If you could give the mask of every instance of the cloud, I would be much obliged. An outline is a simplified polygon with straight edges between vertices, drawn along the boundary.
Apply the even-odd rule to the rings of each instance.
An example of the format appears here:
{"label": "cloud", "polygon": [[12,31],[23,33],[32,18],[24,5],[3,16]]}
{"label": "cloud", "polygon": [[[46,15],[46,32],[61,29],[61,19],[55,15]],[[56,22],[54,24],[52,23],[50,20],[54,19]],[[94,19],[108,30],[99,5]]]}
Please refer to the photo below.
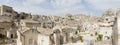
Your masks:
{"label": "cloud", "polygon": [[75,1],[71,0],[52,0],[51,2],[53,7],[56,8],[69,8],[73,6],[77,6],[75,5],[79,6],[81,5],[77,5],[81,3],[81,0],[73,0]]}
{"label": "cloud", "polygon": [[83,9],[84,7],[85,6],[81,5],[82,0],[73,0],[75,1],[71,0],[52,0],[51,3],[51,4],[55,10],[54,13],[58,15],[60,15],[64,14],[64,15],[68,13],[75,14],[72,12],[76,12],[75,11]]}
{"label": "cloud", "polygon": [[[36,14],[44,14],[44,15],[63,15],[68,13],[72,13],[73,11],[79,10],[83,8],[83,6],[79,4],[81,3],[81,0],[74,0],[74,1],[73,0],[51,0],[51,1],[48,1],[48,0],[35,0],[35,1],[34,0],[26,0],[23,2],[23,6],[22,7],[24,7],[24,8],[21,8],[16,10],[23,10],[27,12],[30,12],[35,14],[36,13]],[[28,9],[27,7],[29,7]],[[26,8],[26,9],[25,9]]]}
{"label": "cloud", "polygon": [[25,0],[24,3],[25,4],[35,5],[39,5],[43,3],[46,3],[48,1],[46,0]]}
{"label": "cloud", "polygon": [[16,11],[21,12],[25,12],[34,14],[49,15],[64,15],[68,13],[73,14],[85,13],[90,14],[97,15],[101,15],[106,9],[111,8],[115,9],[120,8],[120,0],[2,0],[1,2],[0,0],[0,5],[5,5],[12,6]]}
{"label": "cloud", "polygon": [[14,9],[20,12],[24,12],[29,13],[42,15],[51,15],[49,14],[53,12],[49,12],[51,11],[49,9],[45,9],[41,7],[34,6],[30,5],[23,5],[23,7],[16,6]]}
{"label": "cloud", "polygon": [[89,4],[91,4],[89,5],[95,9],[104,10],[105,10],[109,8],[114,8],[112,9],[120,8],[120,0],[84,0]]}

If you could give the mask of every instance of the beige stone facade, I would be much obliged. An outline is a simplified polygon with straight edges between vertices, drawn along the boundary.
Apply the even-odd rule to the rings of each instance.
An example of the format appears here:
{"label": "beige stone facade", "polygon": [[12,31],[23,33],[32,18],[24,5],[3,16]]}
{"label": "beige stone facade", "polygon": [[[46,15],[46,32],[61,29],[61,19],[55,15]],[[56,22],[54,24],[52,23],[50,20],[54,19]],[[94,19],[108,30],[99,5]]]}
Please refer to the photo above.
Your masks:
{"label": "beige stone facade", "polygon": [[17,35],[16,30],[18,29],[13,28],[13,25],[11,24],[13,24],[11,19],[7,16],[0,16],[0,42],[1,40],[0,44],[1,43],[3,38],[5,42],[3,43],[12,43],[16,44],[16,40],[17,36],[16,33]]}
{"label": "beige stone facade", "polygon": [[[100,44],[107,45],[111,44],[112,41],[113,45],[117,45],[120,41],[118,41],[119,39],[119,16],[120,12],[116,13],[111,10],[107,10],[101,17],[87,15],[85,14],[80,14],[74,15],[68,14],[65,16],[53,16],[37,15],[32,15],[24,12],[18,13],[13,10],[12,7],[7,6],[3,5],[4,6],[0,6],[0,36],[3,35],[1,36],[5,35],[8,39],[7,38],[8,42],[12,44],[11,39],[15,44],[20,45],[68,45],[73,44],[73,45],[77,44],[79,45],[79,44],[83,45],[87,44],[88,45],[94,45],[92,44],[96,45]],[[97,38],[100,38],[99,35],[102,36],[101,40]],[[12,17],[11,17],[12,15],[17,15]],[[118,17],[117,18],[117,19],[114,18]],[[111,40],[112,39],[114,40]]]}

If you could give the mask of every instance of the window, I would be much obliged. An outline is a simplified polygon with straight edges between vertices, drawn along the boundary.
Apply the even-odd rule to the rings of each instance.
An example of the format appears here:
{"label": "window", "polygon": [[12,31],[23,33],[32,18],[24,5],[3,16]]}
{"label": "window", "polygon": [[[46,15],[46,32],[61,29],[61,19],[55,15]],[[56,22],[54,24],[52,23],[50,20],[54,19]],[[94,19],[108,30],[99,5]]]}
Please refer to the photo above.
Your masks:
{"label": "window", "polygon": [[10,10],[6,10],[6,12],[12,13],[12,11]]}
{"label": "window", "polygon": [[1,34],[0,35],[0,39],[5,37],[5,35]]}
{"label": "window", "polygon": [[108,19],[105,20],[108,21]]}
{"label": "window", "polygon": [[106,34],[108,33],[106,32],[105,32]]}
{"label": "window", "polygon": [[11,34],[11,38],[13,38],[13,34]]}
{"label": "window", "polygon": [[43,28],[47,28],[44,24],[43,27]]}
{"label": "window", "polygon": [[33,32],[34,32],[33,28],[32,31]]}
{"label": "window", "polygon": [[110,23],[112,22],[107,22]]}

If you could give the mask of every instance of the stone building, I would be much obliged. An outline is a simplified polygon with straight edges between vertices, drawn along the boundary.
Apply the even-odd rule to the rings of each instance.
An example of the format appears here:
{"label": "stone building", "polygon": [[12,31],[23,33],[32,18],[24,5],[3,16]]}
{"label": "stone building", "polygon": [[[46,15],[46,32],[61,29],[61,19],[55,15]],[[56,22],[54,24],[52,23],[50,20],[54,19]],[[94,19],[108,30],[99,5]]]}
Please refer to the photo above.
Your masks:
{"label": "stone building", "polygon": [[60,35],[59,39],[56,40],[60,40],[59,43],[60,41],[59,45],[60,44],[73,43],[74,41],[73,40],[74,32],[77,30],[73,28],[68,26],[56,26],[52,29],[55,30],[59,31],[59,35]]}
{"label": "stone building", "polygon": [[9,16],[16,15],[16,13],[13,9],[13,8],[5,5],[1,5],[3,6],[0,6],[0,15],[8,15]]}
{"label": "stone building", "polygon": [[116,12],[116,16],[117,16],[115,19],[115,21],[113,27],[113,34],[112,36],[113,40],[112,38],[113,44],[114,45],[120,45],[120,23],[119,25],[120,21],[120,10]]}
{"label": "stone building", "polygon": [[[8,19],[11,19],[5,16],[0,16],[0,26],[1,32],[0,30],[1,34],[8,36],[7,35],[7,31],[10,31],[7,29],[10,29],[11,25],[11,21]],[[7,28],[6,29],[6,27],[7,27]]]}
{"label": "stone building", "polygon": [[2,15],[13,15],[13,11],[12,7],[6,6],[7,5],[2,5],[0,8],[1,8],[0,13]]}
{"label": "stone building", "polygon": [[17,32],[16,34],[17,29],[15,28],[13,28],[13,24],[11,18],[7,16],[0,16],[0,37],[1,39],[5,39],[6,40],[5,43],[15,43],[16,42],[17,34],[16,36]]}
{"label": "stone building", "polygon": [[[41,24],[39,24],[39,22],[33,20],[21,20],[20,25],[19,25],[19,29],[17,35],[18,35],[18,39],[17,40],[18,42],[17,43],[19,45],[21,44],[21,45],[53,45],[54,44],[58,45],[57,42],[54,41],[54,39],[56,39],[56,38],[52,38],[52,37],[55,37],[53,35],[57,33],[53,33],[54,31],[51,29],[50,28],[43,28],[43,27],[41,27]],[[51,38],[52,38],[52,39]]]}
{"label": "stone building", "polygon": [[30,13],[20,12],[18,15],[20,19],[31,19],[32,17]]}
{"label": "stone building", "polygon": [[[32,36],[32,35],[29,35],[29,34],[32,34],[31,32],[31,30],[36,30],[38,26],[39,27],[39,23],[37,21],[34,21],[29,19],[29,20],[26,19],[26,20],[20,20],[19,24],[18,24],[17,36],[19,37],[17,38],[17,45],[29,45],[29,42],[28,41],[29,41],[29,38],[31,38],[31,37],[29,37],[29,36]],[[36,33],[33,33],[33,34],[36,34]],[[27,43],[24,43],[26,41]],[[27,33],[29,33],[28,35]],[[33,42],[32,44],[34,44]],[[28,36],[29,35],[29,36]],[[34,35],[35,36],[35,35]],[[27,36],[28,36],[28,37]],[[35,37],[36,38],[36,37]],[[28,38],[28,39],[27,39]],[[27,41],[26,40],[27,40]]]}
{"label": "stone building", "polygon": [[18,31],[18,38],[20,38],[16,41],[18,41],[17,45],[21,45],[19,44],[24,45],[60,45],[60,40],[58,40],[60,37],[59,33],[60,34],[58,31],[60,30],[55,30],[43,28],[29,28],[25,27],[27,28],[23,27],[22,29]]}
{"label": "stone building", "polygon": [[[38,32],[38,40],[37,41],[38,45],[52,45],[56,44],[54,40],[55,39],[54,36],[55,33],[54,32],[52,29],[38,28],[37,30]],[[58,41],[59,41],[59,40],[58,39]]]}

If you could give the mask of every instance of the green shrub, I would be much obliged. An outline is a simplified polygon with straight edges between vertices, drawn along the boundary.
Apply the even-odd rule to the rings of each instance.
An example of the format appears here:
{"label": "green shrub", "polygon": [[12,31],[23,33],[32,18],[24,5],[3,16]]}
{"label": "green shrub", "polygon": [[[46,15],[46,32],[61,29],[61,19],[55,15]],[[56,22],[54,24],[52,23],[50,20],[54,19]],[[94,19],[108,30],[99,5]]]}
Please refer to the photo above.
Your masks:
{"label": "green shrub", "polygon": [[101,41],[103,37],[102,33],[101,35],[100,33],[97,38],[98,41]]}
{"label": "green shrub", "polygon": [[75,34],[77,35],[78,33],[76,30]]}
{"label": "green shrub", "polygon": [[95,35],[98,35],[97,31],[96,33],[95,31]]}
{"label": "green shrub", "polygon": [[90,35],[93,36],[93,34]]}
{"label": "green shrub", "polygon": [[80,36],[80,41],[83,42],[83,36]]}

